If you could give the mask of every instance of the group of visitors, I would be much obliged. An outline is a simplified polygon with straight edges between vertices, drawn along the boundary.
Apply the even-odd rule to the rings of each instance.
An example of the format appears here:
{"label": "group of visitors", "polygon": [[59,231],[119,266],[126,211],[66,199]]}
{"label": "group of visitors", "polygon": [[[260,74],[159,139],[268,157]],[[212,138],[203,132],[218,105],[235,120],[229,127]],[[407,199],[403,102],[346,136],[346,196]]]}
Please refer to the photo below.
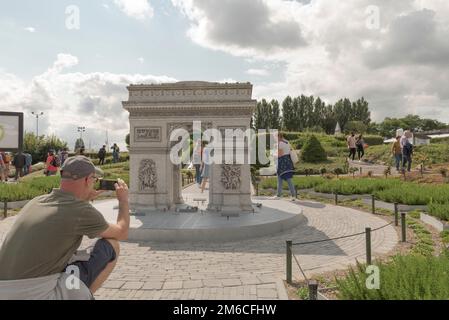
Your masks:
{"label": "group of visitors", "polygon": [[[117,163],[120,162],[120,149],[116,143],[115,142],[111,148],[112,150],[112,161],[113,163]],[[98,156],[99,161],[99,165],[104,165],[105,163],[105,159],[107,155],[106,145],[103,145],[98,152],[97,156]]]}
{"label": "group of visitors", "polygon": [[[0,152],[0,181],[4,182],[8,181],[11,174],[11,166],[15,168],[15,173],[13,172],[14,177],[14,181],[19,181],[20,178],[29,174],[32,172],[32,168],[33,158],[31,154],[25,152],[19,151],[13,155],[8,152]],[[58,167],[60,167],[68,157],[68,150],[66,147],[57,154],[56,155],[55,150],[49,150],[45,158],[45,167],[44,174],[47,176],[56,175],[58,171]]]}
{"label": "group of visitors", "polygon": [[409,173],[411,170],[412,161],[413,153],[413,145],[411,141],[412,135],[411,131],[405,131],[403,135],[398,135],[392,145],[391,151],[395,160],[396,170],[404,172],[406,169]]}
{"label": "group of visitors", "polygon": [[18,182],[19,178],[31,173],[32,159],[31,154],[20,151],[13,155],[8,152],[0,152],[0,181],[4,182],[8,181],[10,174],[10,168],[12,165],[15,169],[14,179]]}
{"label": "group of visitors", "polygon": [[351,133],[347,138],[347,146],[349,150],[349,154],[348,158],[354,162],[356,154],[357,152],[358,160],[361,161],[365,154],[365,149],[367,145],[366,144],[362,134],[359,134],[356,136],[355,132],[351,132]]}

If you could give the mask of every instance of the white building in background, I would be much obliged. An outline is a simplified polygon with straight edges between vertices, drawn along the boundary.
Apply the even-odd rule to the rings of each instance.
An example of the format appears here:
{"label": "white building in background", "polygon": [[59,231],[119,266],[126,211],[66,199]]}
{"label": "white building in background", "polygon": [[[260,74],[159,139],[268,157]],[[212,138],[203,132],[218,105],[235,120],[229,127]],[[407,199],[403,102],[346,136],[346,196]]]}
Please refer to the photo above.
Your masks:
{"label": "white building in background", "polygon": [[414,146],[428,145],[431,143],[431,139],[433,139],[429,136],[424,134],[419,134],[419,133],[415,135],[414,136],[412,142]]}

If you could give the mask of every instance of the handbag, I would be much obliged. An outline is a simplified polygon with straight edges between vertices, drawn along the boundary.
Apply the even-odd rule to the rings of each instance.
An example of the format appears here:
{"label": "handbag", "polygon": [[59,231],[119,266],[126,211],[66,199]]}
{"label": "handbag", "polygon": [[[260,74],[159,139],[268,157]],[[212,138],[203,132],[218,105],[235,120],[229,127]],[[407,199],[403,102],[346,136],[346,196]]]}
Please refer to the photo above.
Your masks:
{"label": "handbag", "polygon": [[295,164],[299,162],[299,158],[298,155],[295,150],[292,149],[290,152],[290,157],[292,161],[293,164]]}

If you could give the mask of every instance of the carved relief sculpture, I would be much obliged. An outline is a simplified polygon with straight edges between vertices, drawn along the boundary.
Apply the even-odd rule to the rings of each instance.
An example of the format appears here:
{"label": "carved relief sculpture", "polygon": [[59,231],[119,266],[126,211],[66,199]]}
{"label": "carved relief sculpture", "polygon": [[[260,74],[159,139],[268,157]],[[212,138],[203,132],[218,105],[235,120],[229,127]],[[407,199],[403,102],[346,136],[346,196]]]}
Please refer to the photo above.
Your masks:
{"label": "carved relief sculpture", "polygon": [[139,182],[139,191],[143,192],[148,191],[150,191],[156,188],[157,180],[156,165],[154,161],[150,159],[146,159],[141,161],[139,169],[139,176],[138,174]]}
{"label": "carved relief sculpture", "polygon": [[240,183],[241,183],[240,179],[241,175],[241,167],[237,165],[222,165],[222,168],[221,181],[226,190],[236,190],[240,188]]}

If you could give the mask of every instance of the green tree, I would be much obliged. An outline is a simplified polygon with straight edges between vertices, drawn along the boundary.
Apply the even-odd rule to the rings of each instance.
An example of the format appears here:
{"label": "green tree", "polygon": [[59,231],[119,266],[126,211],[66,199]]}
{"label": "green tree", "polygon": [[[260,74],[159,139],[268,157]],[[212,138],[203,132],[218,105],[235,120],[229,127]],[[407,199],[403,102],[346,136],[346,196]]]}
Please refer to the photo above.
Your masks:
{"label": "green tree", "polygon": [[273,99],[270,103],[271,107],[270,122],[270,128],[268,129],[276,129],[280,130],[281,128],[282,118],[281,120],[279,103],[278,101]]}
{"label": "green tree", "polygon": [[320,142],[316,137],[315,135],[310,135],[307,139],[303,147],[301,154],[301,158],[304,162],[311,163],[323,162],[327,160],[327,156],[325,151]]}
{"label": "green tree", "polygon": [[130,143],[130,133],[128,133],[125,138],[125,141],[128,149],[129,149]]}
{"label": "green tree", "polygon": [[362,134],[366,133],[368,126],[361,121],[349,121],[346,125],[345,133],[350,133],[348,132],[362,133]]}
{"label": "green tree", "polygon": [[24,139],[24,145],[23,152],[31,154],[34,163],[46,160],[46,157],[49,150],[54,150],[57,152],[67,147],[67,143],[63,141],[54,135],[48,136],[42,135],[38,137],[32,132],[25,132]]}
{"label": "green tree", "polygon": [[324,130],[327,134],[334,134],[337,122],[336,117],[333,106],[332,105],[328,105],[323,109],[323,113],[322,126]]}
{"label": "green tree", "polygon": [[75,152],[77,152],[82,148],[86,149],[85,148],[85,146],[84,142],[82,138],[78,138],[75,143],[75,147],[74,148]]}
{"label": "green tree", "polygon": [[346,124],[351,120],[352,116],[352,105],[349,99],[345,98],[340,100],[335,104],[334,109],[336,119],[340,124],[342,130],[344,131],[346,127]]}
{"label": "green tree", "polygon": [[359,121],[366,125],[368,125],[371,121],[371,114],[369,110],[369,104],[363,97],[352,104],[352,118],[349,120],[355,121]]}
{"label": "green tree", "polygon": [[288,96],[283,100],[282,105],[282,128],[287,131],[294,131],[294,118],[293,99],[289,96]]}

